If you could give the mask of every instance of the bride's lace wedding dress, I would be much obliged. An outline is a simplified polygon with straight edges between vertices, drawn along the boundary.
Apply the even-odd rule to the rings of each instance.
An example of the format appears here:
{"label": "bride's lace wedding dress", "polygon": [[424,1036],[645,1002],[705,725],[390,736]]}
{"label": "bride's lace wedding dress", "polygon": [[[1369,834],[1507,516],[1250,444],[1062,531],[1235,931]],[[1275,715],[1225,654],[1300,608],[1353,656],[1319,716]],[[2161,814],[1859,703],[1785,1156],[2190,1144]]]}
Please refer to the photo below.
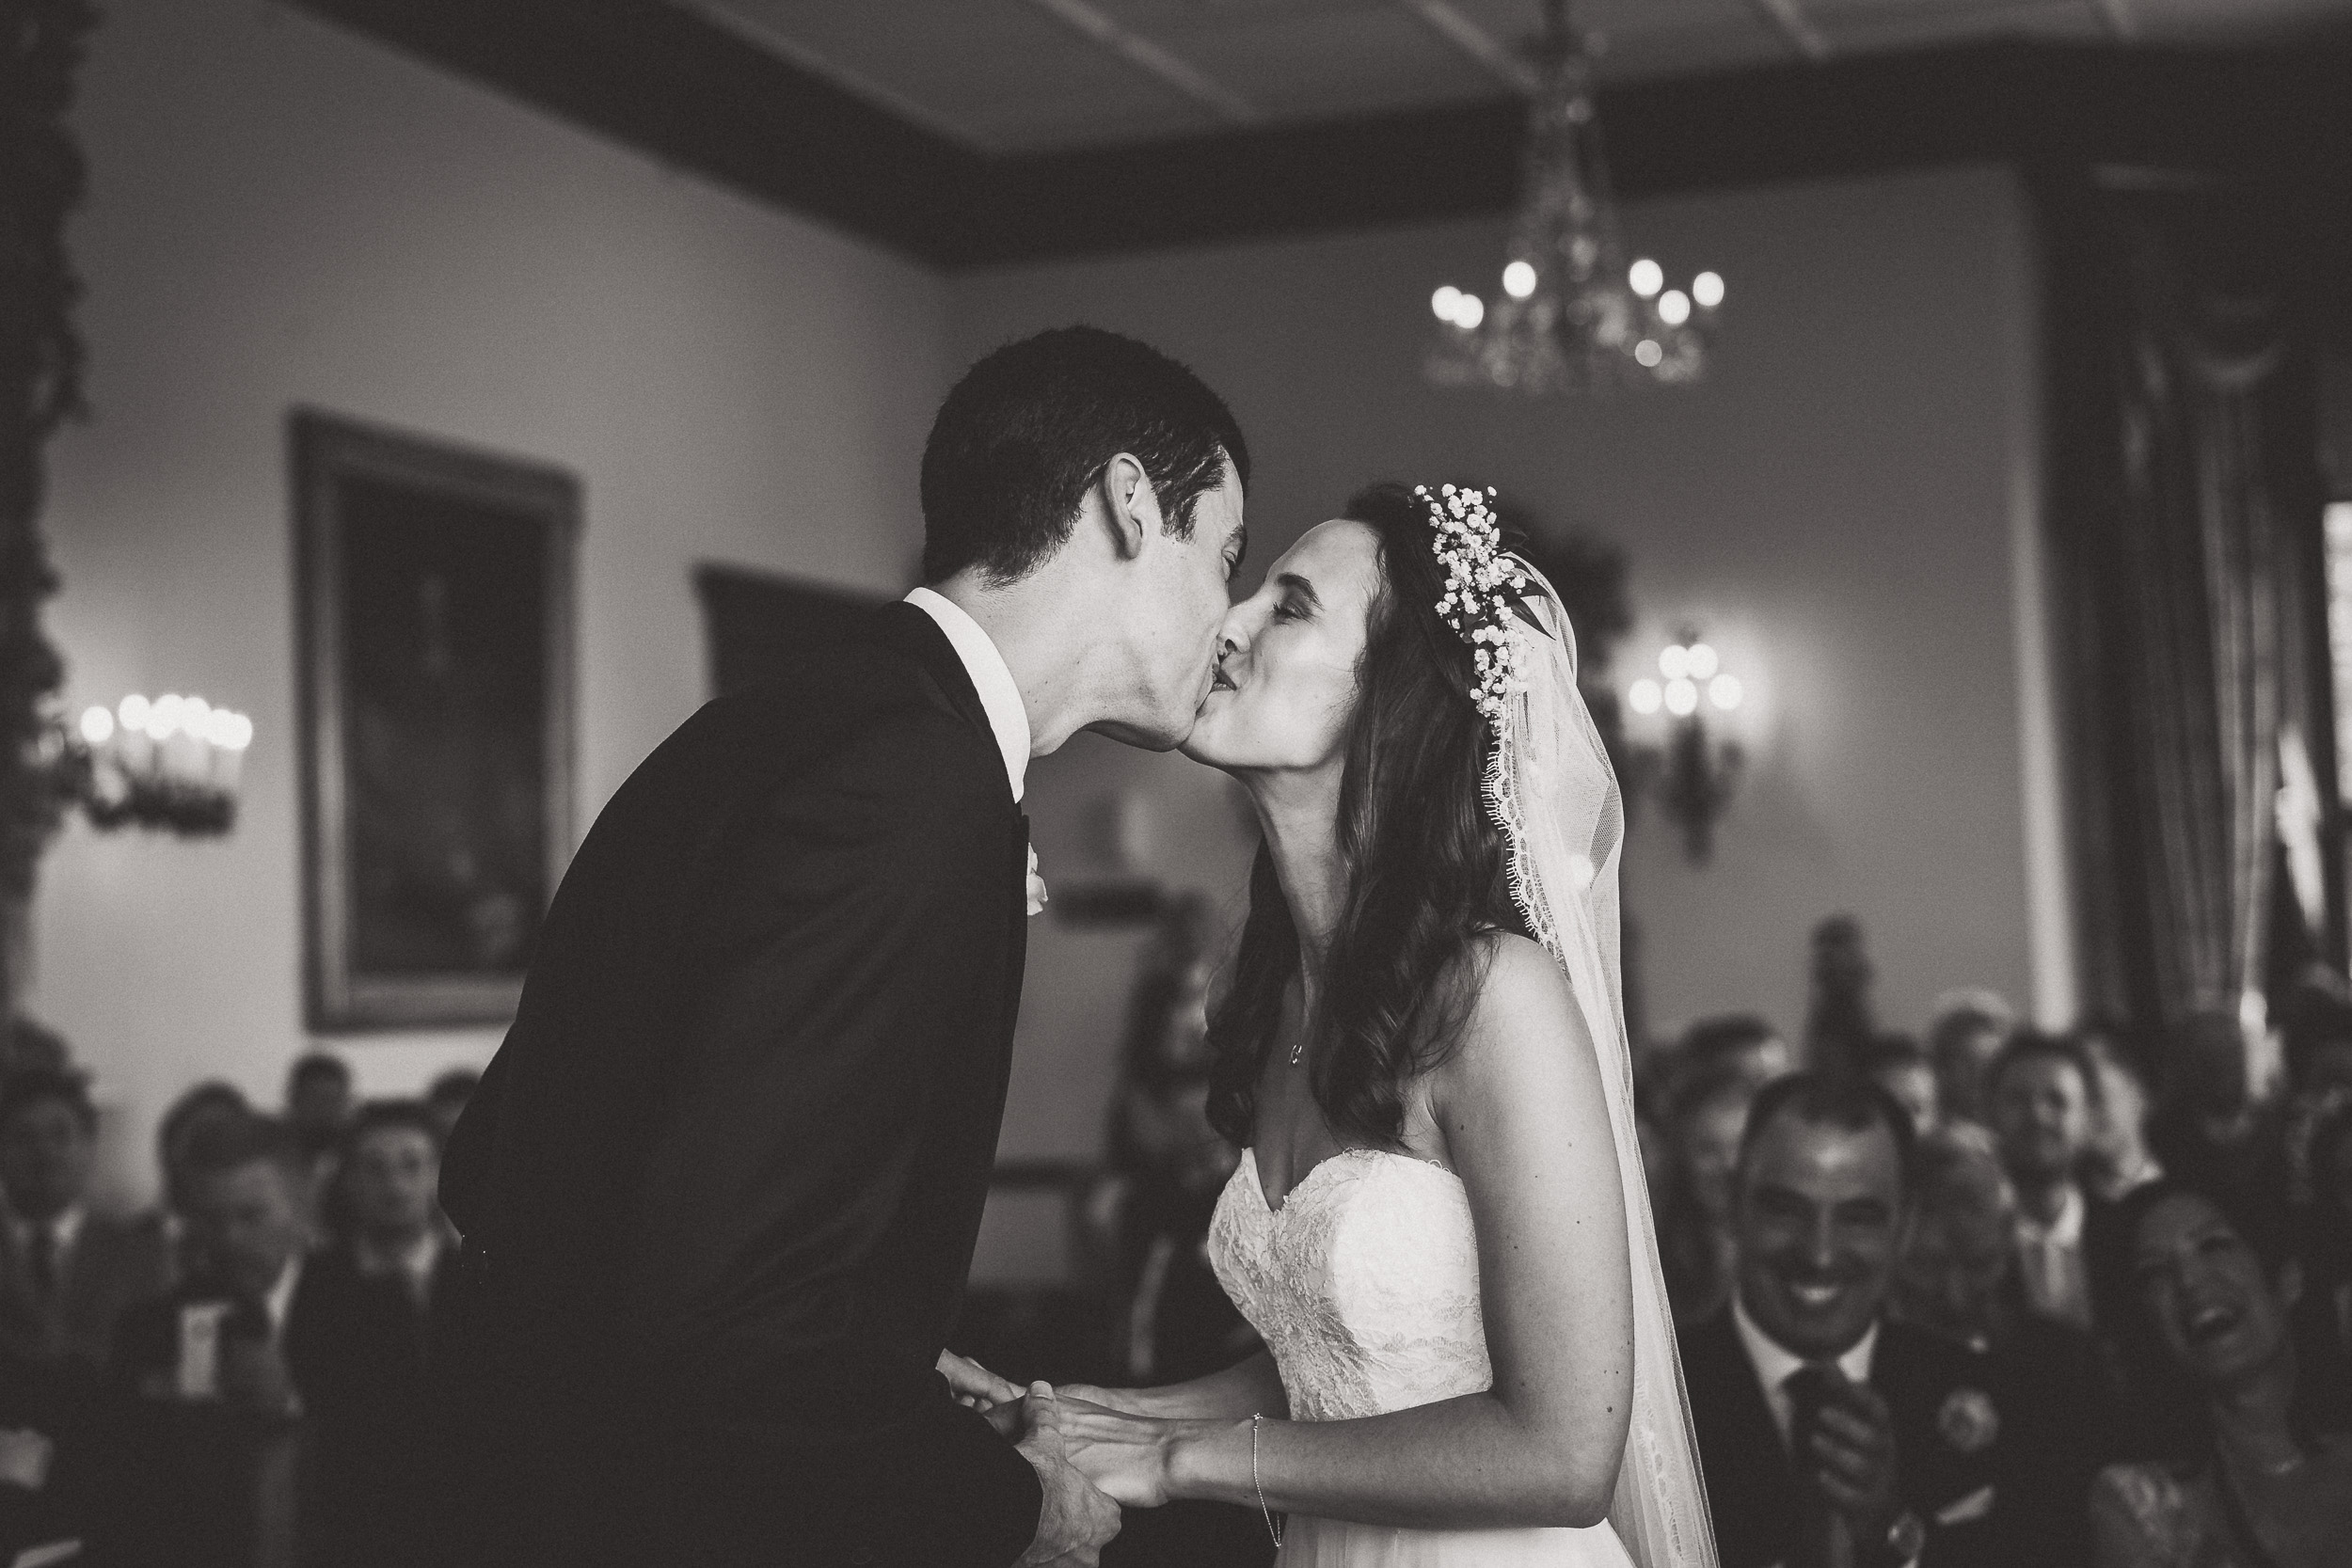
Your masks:
{"label": "bride's lace wedding dress", "polygon": [[[1477,1252],[1469,1198],[1458,1178],[1439,1165],[1400,1153],[1361,1148],[1333,1155],[1312,1168],[1276,1210],[1265,1199],[1253,1152],[1246,1150],[1220,1197],[1210,1232],[1210,1255],[1219,1282],[1266,1343],[1279,1370],[1294,1420],[1333,1420],[1374,1416],[1487,1389],[1493,1381],[1483,1328]],[[1585,1528],[1406,1529],[1292,1515],[1279,1560],[1281,1568],[1630,1568],[1628,1554],[1608,1523]]]}

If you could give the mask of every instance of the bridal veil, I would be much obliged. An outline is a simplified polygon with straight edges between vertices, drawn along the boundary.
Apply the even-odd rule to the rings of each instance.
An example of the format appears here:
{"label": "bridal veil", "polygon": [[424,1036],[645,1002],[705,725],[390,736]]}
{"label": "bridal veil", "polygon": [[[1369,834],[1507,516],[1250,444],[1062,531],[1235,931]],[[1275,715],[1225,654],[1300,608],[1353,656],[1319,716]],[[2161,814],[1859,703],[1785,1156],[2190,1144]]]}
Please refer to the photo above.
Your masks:
{"label": "bridal veil", "polygon": [[1625,1027],[1620,968],[1619,863],[1625,816],[1619,784],[1577,682],[1575,638],[1552,584],[1514,557],[1539,593],[1527,593],[1521,612],[1543,635],[1514,627],[1519,689],[1506,696],[1487,783],[1489,805],[1507,837],[1512,892],[1532,933],[1564,968],[1597,1047],[1626,1202],[1632,1279],[1635,1370],[1630,1429],[1609,1518],[1638,1568],[1715,1568],[1717,1557],[1656,1238],[1635,1117],[1631,1053]]}

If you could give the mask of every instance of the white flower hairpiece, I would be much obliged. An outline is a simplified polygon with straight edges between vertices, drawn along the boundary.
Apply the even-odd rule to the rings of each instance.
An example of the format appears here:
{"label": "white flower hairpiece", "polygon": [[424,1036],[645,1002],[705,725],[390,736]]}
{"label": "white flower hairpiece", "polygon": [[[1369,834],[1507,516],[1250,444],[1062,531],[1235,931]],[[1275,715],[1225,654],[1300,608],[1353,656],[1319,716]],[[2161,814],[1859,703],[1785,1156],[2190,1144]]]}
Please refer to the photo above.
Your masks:
{"label": "white flower hairpiece", "polygon": [[1446,575],[1446,591],[1435,609],[1472,649],[1478,675],[1477,705],[1499,733],[1504,721],[1508,698],[1526,689],[1524,660],[1510,624],[1512,607],[1529,586],[1523,564],[1502,549],[1500,525],[1487,503],[1496,493],[1448,484],[1433,495],[1426,486],[1417,486],[1413,494],[1428,508],[1434,532],[1433,552]]}

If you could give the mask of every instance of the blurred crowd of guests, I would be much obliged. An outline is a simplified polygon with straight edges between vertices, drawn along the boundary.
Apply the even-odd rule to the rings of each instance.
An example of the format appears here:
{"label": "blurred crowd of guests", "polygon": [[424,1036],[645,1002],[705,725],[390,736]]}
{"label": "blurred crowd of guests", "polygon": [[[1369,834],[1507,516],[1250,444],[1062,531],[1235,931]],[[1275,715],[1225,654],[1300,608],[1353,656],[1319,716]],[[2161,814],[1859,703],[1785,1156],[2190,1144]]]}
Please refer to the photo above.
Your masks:
{"label": "blurred crowd of guests", "polygon": [[[1647,1062],[1640,1088],[1654,1207],[1725,1568],[1776,1563],[2096,1563],[2102,1568],[2296,1568],[2352,1560],[2352,1006],[2339,984],[2320,983],[2293,999],[2276,1034],[2250,1033],[2235,1015],[2194,1015],[2157,1039],[2094,1023],[2059,1035],[2021,1026],[1997,995],[1957,991],[1939,1002],[1924,1038],[1880,1033],[1798,1054],[1771,1024],[1751,1016],[1705,1020]],[[2283,1056],[2283,1072],[2263,1082],[2265,1055]]]}
{"label": "blurred crowd of guests", "polygon": [[18,1050],[0,1086],[0,1180],[7,1217],[0,1242],[0,1561],[154,1568],[396,1568],[430,1562],[435,1477],[424,1370],[431,1310],[455,1250],[436,1201],[440,1147],[474,1083],[469,1072],[447,1074],[425,1099],[355,1102],[349,1068],[331,1054],[306,1055],[292,1066],[280,1108],[268,1112],[225,1081],[190,1087],[160,1121],[155,1145],[161,1200],[143,1213],[109,1214],[91,1201],[98,1110],[61,1049]]}

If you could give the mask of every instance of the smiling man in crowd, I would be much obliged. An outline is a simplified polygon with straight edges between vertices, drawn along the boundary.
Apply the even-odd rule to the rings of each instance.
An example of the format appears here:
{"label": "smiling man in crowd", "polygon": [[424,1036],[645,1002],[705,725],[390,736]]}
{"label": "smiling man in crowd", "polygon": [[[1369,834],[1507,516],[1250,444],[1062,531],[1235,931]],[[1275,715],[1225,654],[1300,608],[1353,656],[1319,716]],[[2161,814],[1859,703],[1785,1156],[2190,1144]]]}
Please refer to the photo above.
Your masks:
{"label": "smiling man in crowd", "polygon": [[1908,1114],[1877,1084],[1805,1073],[1770,1085],[1753,1105],[1740,1152],[1734,1207],[1738,1284],[1729,1308],[1684,1336],[1685,1369],[1724,1568],[1794,1568],[2006,1565],[2046,1560],[2025,1523],[2039,1513],[2016,1505],[2037,1490],[2019,1464],[2042,1422],[2019,1418],[2017,1390],[1998,1361],[1960,1342],[1887,1318],[1883,1311],[1908,1220],[1907,1170],[1914,1136]]}

